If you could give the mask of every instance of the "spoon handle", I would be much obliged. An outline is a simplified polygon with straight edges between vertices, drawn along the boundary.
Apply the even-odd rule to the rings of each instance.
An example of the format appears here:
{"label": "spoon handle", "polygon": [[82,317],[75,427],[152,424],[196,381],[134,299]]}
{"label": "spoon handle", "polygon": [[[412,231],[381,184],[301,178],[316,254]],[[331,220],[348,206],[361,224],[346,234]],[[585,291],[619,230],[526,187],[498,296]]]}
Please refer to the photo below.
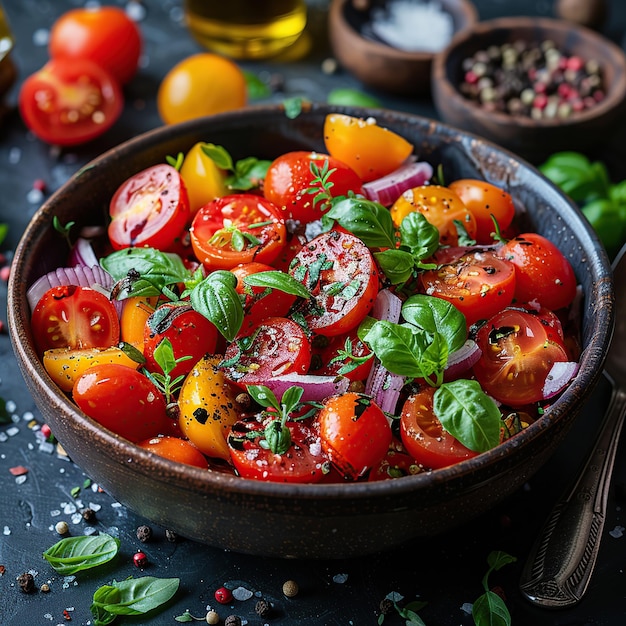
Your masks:
{"label": "spoon handle", "polygon": [[607,498],[619,437],[626,413],[626,390],[614,388],[608,409],[593,448],[573,487],[564,493],[550,514],[532,549],[521,577],[520,588],[524,596],[535,605],[547,608],[565,608],[577,604],[585,593],[595,565],[606,517]]}

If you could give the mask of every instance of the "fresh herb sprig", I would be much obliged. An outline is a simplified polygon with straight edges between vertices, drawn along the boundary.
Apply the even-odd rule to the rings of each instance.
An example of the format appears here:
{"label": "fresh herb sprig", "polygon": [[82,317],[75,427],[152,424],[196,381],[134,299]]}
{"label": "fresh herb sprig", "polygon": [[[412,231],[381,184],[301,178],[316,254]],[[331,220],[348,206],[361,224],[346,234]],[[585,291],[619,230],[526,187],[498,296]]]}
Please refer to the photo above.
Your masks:
{"label": "fresh herb sprig", "polygon": [[482,581],[484,592],[473,604],[472,615],[474,622],[476,626],[511,626],[511,617],[508,609],[503,599],[496,593],[491,590],[488,583],[489,577],[492,572],[499,570],[504,566],[516,562],[516,558],[502,551],[492,551],[488,556],[487,560],[489,567]]}
{"label": "fresh herb sprig", "polygon": [[191,355],[185,355],[175,359],[173,348],[170,340],[166,336],[157,346],[153,353],[154,359],[163,372],[151,372],[144,368],[143,372],[164,395],[167,405],[171,402],[180,389],[185,377],[184,373],[174,378],[171,377],[171,373],[179,363],[191,359]]}
{"label": "fresh herb sprig", "polygon": [[225,180],[226,187],[232,191],[247,191],[258,188],[265,177],[271,161],[258,159],[254,157],[247,157],[240,160],[234,161],[231,155],[223,146],[219,146],[211,143],[204,143],[201,147],[204,154],[213,160],[217,167],[229,173]]}
{"label": "fresh herb sprig", "polygon": [[69,537],[63,538],[45,551],[43,556],[57,573],[65,576],[96,567],[112,560],[119,552],[120,540],[103,532],[98,535]]}

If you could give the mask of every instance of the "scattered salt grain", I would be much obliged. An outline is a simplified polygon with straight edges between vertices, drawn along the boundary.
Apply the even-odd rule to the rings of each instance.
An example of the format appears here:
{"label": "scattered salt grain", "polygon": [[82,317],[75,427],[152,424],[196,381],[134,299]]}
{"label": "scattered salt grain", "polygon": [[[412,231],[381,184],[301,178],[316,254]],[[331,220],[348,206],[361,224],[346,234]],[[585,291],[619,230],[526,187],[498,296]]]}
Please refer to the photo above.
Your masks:
{"label": "scattered salt grain", "polygon": [[333,576],[333,582],[340,584],[346,583],[348,579],[348,574],[344,573],[340,573]]}
{"label": "scattered salt grain", "polygon": [[232,594],[235,599],[240,601],[244,601],[250,599],[253,595],[253,591],[240,586],[232,590]]}
{"label": "scattered salt grain", "polygon": [[128,2],[125,7],[125,11],[129,18],[136,22],[138,22],[144,19],[146,15],[146,9],[142,3],[134,1],[132,2]]}
{"label": "scattered salt grain", "polygon": [[14,426],[13,427],[7,428],[6,432],[5,430],[7,436],[12,437],[16,435],[20,432],[18,428]]}
{"label": "scattered salt grain", "polygon": [[97,529],[95,527],[89,526],[84,528],[84,535],[89,536],[94,535],[97,531]]}
{"label": "scattered salt grain", "polygon": [[8,437],[6,433],[4,432],[0,432],[0,443],[3,443],[7,441],[8,439]]}
{"label": "scattered salt grain", "polygon": [[11,531],[9,527],[5,525],[3,529],[3,533],[6,537],[7,536],[11,534]]}
{"label": "scattered salt grain", "polygon": [[71,517],[71,522],[76,525],[82,522],[83,518],[81,513],[74,513]]}
{"label": "scattered salt grain", "polygon": [[28,477],[25,473],[24,475],[16,476],[15,483],[18,485],[25,483]]}
{"label": "scattered salt grain", "polygon": [[27,201],[31,204],[38,204],[42,202],[44,198],[43,192],[39,189],[32,188],[27,195]]}
{"label": "scattered salt grain", "polygon": [[5,404],[5,408],[8,413],[13,413],[17,410],[17,406],[15,402],[11,400],[7,400]]}
{"label": "scattered salt grain", "polygon": [[22,415],[22,421],[24,421],[28,422],[34,419],[34,416],[32,412],[30,411],[25,411]]}
{"label": "scattered salt grain", "polygon": [[38,47],[43,47],[48,45],[49,39],[50,34],[48,29],[41,28],[34,31],[32,39],[33,39],[33,44]]}
{"label": "scattered salt grain", "polygon": [[51,454],[53,453],[55,449],[55,445],[51,442],[45,441],[41,441],[38,447],[38,451],[46,453]]}
{"label": "scattered salt grain", "polygon": [[626,528],[622,526],[616,526],[613,530],[609,531],[609,535],[613,537],[614,538],[621,538],[623,535]]}
{"label": "scattered salt grain", "polygon": [[99,504],[90,502],[88,506],[88,508],[89,508],[95,512],[97,512],[101,510],[102,506]]}
{"label": "scattered salt grain", "polygon": [[12,147],[9,151],[9,157],[8,159],[10,164],[17,164],[19,163],[21,159],[22,153],[21,149],[17,147]]}

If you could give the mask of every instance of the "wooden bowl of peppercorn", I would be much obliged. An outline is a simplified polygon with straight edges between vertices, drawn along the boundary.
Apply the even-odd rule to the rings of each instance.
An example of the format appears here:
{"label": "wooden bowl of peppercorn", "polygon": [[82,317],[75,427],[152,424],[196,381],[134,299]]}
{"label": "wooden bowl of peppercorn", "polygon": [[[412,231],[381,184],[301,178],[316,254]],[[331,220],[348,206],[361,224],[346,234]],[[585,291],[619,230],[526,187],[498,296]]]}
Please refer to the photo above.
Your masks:
{"label": "wooden bowl of peppercorn", "polygon": [[481,22],[454,37],[449,46],[434,58],[432,70],[432,96],[439,115],[443,121],[492,141],[531,161],[539,162],[552,153],[563,150],[584,151],[591,147],[597,148],[609,141],[623,121],[626,108],[626,57],[619,47],[595,31],[564,21],[546,18],[513,17]]}

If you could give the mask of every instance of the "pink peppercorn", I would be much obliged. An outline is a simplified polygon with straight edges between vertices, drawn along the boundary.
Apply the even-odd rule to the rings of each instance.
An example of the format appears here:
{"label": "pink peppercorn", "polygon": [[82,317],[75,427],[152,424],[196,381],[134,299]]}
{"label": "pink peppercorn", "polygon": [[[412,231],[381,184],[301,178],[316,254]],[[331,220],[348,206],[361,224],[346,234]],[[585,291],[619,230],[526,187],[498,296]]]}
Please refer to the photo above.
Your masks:
{"label": "pink peppercorn", "polygon": [[214,596],[217,602],[221,604],[227,604],[232,601],[233,597],[232,592],[228,589],[224,587],[219,587],[215,592]]}
{"label": "pink peppercorn", "polygon": [[51,438],[52,434],[51,428],[47,424],[43,424],[41,427],[41,433],[45,439],[45,440],[49,440]]}
{"label": "pink peppercorn", "polygon": [[9,265],[7,265],[1,268],[0,269],[0,280],[4,281],[8,281],[10,275],[10,271],[11,269]]}
{"label": "pink peppercorn", "polygon": [[133,555],[133,562],[136,567],[141,568],[145,567],[147,565],[148,561],[146,554],[140,551],[139,551]]}

